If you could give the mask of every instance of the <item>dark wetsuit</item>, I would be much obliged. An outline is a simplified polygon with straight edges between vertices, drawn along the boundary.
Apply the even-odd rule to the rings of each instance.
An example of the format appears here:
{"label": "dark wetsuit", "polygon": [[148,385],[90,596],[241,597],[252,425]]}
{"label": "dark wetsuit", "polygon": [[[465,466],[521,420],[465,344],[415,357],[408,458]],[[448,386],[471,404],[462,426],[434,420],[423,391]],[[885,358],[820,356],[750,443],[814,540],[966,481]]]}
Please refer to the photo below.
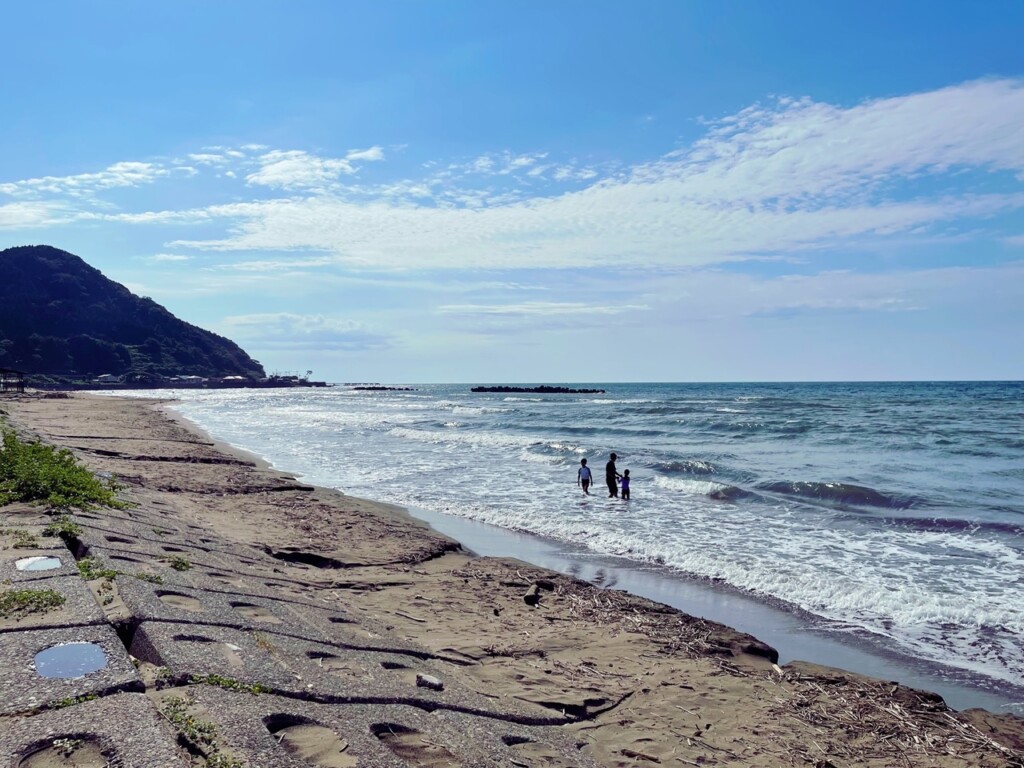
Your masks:
{"label": "dark wetsuit", "polygon": [[615,462],[611,460],[606,465],[606,481],[609,491],[609,495],[612,497],[618,497],[617,475]]}

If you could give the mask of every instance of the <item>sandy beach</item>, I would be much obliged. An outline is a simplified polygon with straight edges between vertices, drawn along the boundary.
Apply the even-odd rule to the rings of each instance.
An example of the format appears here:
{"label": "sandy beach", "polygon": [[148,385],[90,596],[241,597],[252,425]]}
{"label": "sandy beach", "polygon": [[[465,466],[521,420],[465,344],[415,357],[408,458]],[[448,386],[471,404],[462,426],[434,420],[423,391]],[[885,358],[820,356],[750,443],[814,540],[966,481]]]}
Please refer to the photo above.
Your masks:
{"label": "sandy beach", "polygon": [[[29,395],[0,399],[3,417],[19,434],[72,450],[89,469],[117,479],[126,508],[71,511],[79,530],[62,552],[59,539],[34,548],[14,548],[14,528],[38,535],[52,518],[44,507],[16,504],[0,507],[3,580],[27,580],[12,564],[17,558],[58,554],[63,566],[31,577],[81,598],[81,580],[71,558],[118,572],[87,580],[95,602],[69,599],[62,609],[20,621],[0,618],[0,748],[15,766],[167,765],[334,766],[636,766],[663,765],[767,766],[1024,766],[1024,720],[977,710],[954,712],[937,695],[797,660],[780,666],[776,651],[754,637],[645,599],[508,559],[476,556],[397,508],[305,484],[207,436],[153,400]],[[121,653],[126,665],[35,689],[21,654],[78,637],[88,633],[112,658]],[[188,722],[210,725],[212,742],[190,735]],[[83,743],[69,755],[51,744],[70,735]]]}

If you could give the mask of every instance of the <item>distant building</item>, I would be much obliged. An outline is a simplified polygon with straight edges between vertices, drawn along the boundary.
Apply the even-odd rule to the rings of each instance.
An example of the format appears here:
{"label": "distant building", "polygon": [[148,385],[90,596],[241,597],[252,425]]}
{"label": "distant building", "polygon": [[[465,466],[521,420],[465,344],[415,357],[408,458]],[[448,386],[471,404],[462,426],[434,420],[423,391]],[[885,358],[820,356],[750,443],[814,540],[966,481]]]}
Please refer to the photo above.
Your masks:
{"label": "distant building", "polygon": [[25,375],[23,372],[10,369],[0,368],[0,393],[24,393],[25,389]]}

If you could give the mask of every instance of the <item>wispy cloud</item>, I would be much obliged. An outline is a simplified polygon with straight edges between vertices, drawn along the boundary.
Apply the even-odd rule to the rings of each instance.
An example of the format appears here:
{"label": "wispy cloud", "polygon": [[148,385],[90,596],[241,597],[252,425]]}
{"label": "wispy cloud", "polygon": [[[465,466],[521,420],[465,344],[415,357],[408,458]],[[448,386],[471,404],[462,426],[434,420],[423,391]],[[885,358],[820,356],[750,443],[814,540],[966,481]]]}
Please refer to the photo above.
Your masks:
{"label": "wispy cloud", "polygon": [[489,315],[516,316],[520,317],[533,316],[598,315],[613,315],[628,312],[648,310],[648,305],[621,305],[615,306],[599,305],[571,302],[527,302],[518,304],[506,304],[484,305],[477,304],[443,305],[437,308],[440,313],[472,316]]}
{"label": "wispy cloud", "polygon": [[353,173],[354,169],[348,160],[336,158],[321,158],[300,150],[274,150],[259,157],[260,166],[259,170],[246,176],[246,183],[290,190],[309,189],[323,189],[336,182],[340,175]]}
{"label": "wispy cloud", "polygon": [[0,183],[0,193],[20,197],[37,197],[43,195],[65,195],[74,196],[89,195],[104,190],[121,187],[134,187],[153,182],[159,178],[168,176],[170,172],[167,168],[160,164],[148,162],[132,162],[127,161],[114,164],[99,172],[62,176],[49,176],[10,182]]}
{"label": "wispy cloud", "polygon": [[[76,194],[150,183],[171,172],[159,163],[118,163],[98,173],[0,183],[0,192],[20,199],[0,208],[0,225],[9,228],[88,220],[138,224],[203,223],[203,236],[173,240],[168,248],[214,251],[277,252],[271,262],[288,262],[290,252],[313,251],[326,254],[341,267],[371,269],[512,269],[609,267],[682,268],[762,258],[784,258],[894,237],[927,238],[1004,217],[987,235],[1013,245],[1023,236],[1006,216],[1024,210],[1024,130],[1024,79],[979,80],[928,92],[839,106],[802,99],[778,99],[711,122],[700,140],[633,167],[598,170],[572,158],[552,158],[548,152],[493,152],[468,161],[427,163],[421,178],[398,178],[367,185],[356,176],[356,164],[384,159],[381,146],[351,150],[343,157],[325,157],[297,149],[207,147],[189,158],[198,169],[214,169],[242,200],[175,210],[122,210],[76,202]],[[27,197],[39,205],[15,207]],[[236,171],[245,184],[224,177]]]}
{"label": "wispy cloud", "polygon": [[345,350],[352,351],[388,348],[393,343],[390,335],[373,332],[362,322],[328,317],[321,315],[304,315],[289,313],[267,313],[227,317],[224,322],[238,338],[254,341],[256,348],[271,349]]}
{"label": "wispy cloud", "polygon": [[385,159],[384,152],[380,146],[374,146],[367,149],[361,150],[351,150],[345,155],[345,160],[350,162],[359,161],[381,161]]}
{"label": "wispy cloud", "polygon": [[192,256],[181,254],[162,253],[147,257],[146,260],[154,263],[183,262],[191,260]]}
{"label": "wispy cloud", "polygon": [[[692,146],[616,175],[597,179],[583,189],[532,198],[514,194],[505,200],[469,195],[463,204],[352,202],[343,196],[267,201],[240,220],[229,238],[182,242],[182,246],[220,250],[318,249],[333,252],[349,266],[455,268],[471,263],[491,267],[571,267],[589,265],[689,266],[835,246],[854,238],[880,238],[969,219],[980,219],[1024,208],[1024,194],[986,183],[994,174],[1024,170],[1024,102],[1022,81],[977,81],[928,93],[871,101],[848,109],[804,100],[783,100],[750,108],[711,125],[706,136]],[[543,156],[481,156],[472,165],[478,172],[496,175],[516,162],[525,169]],[[924,179],[932,179],[943,194],[928,194]],[[914,196],[898,187],[917,181]],[[564,164],[551,173],[566,175]]]}
{"label": "wispy cloud", "polygon": [[73,213],[67,207],[58,203],[48,202],[17,202],[0,205],[0,229],[26,229],[50,226],[66,222]]}

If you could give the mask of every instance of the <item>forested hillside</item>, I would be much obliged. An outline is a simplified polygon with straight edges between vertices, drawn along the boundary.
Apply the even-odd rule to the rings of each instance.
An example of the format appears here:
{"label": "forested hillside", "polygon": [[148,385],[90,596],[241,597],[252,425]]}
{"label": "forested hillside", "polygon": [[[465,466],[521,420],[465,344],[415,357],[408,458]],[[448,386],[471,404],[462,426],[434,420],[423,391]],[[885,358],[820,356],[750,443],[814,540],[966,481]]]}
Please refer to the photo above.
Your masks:
{"label": "forested hillside", "polygon": [[238,375],[256,377],[265,376],[262,366],[230,340],[180,320],[151,299],[138,297],[71,253],[42,245],[15,247],[0,251],[0,366],[30,373],[74,378],[110,374],[140,374],[216,376]]}

